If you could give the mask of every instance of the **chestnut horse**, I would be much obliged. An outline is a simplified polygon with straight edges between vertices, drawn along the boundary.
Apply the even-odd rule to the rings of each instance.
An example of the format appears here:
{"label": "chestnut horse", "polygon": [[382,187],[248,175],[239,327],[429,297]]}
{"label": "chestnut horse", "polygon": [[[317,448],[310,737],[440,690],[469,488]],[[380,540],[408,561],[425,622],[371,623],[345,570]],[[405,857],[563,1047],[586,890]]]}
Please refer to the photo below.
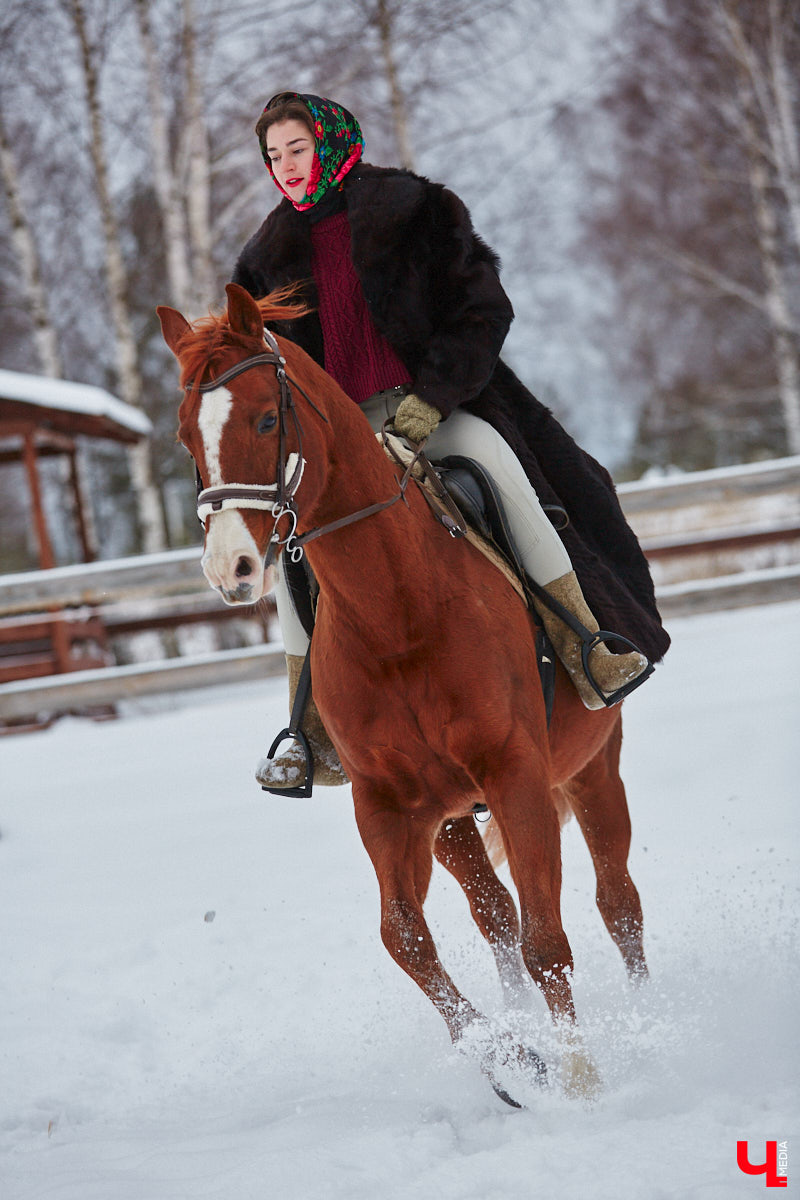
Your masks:
{"label": "chestnut horse", "polygon": [[[351,782],[358,828],[379,880],[382,942],[443,1016],[454,1044],[483,1046],[478,1060],[500,1095],[514,1103],[497,1081],[499,1063],[538,1063],[524,1047],[492,1047],[488,1020],[464,997],[443,966],[422,911],[435,857],[458,880],[510,993],[537,984],[563,1036],[566,1086],[591,1093],[597,1082],[587,1055],[580,1050],[571,985],[573,958],[560,916],[560,823],[570,812],[577,818],[594,861],[598,908],[633,980],[645,977],[640,900],[627,868],[631,828],[619,765],[622,726],[619,707],[588,711],[559,665],[550,729],[538,673],[532,615],[506,578],[466,541],[448,536],[413,483],[400,494],[400,469],[390,462],[358,407],[304,351],[264,327],[304,311],[282,291],[257,302],[241,287],[230,284],[227,313],[190,324],[175,309],[159,308],[164,338],[181,365],[180,439],[193,457],[208,498],[203,566],[207,577],[229,603],[253,603],[268,591],[273,580],[264,555],[282,551],[296,516],[290,550],[308,538],[306,554],[320,588],[311,657],[315,701]],[[512,897],[496,875],[471,813],[476,802],[485,802],[493,816],[519,897],[521,923]],[[287,503],[282,511],[272,503],[279,490]]]}

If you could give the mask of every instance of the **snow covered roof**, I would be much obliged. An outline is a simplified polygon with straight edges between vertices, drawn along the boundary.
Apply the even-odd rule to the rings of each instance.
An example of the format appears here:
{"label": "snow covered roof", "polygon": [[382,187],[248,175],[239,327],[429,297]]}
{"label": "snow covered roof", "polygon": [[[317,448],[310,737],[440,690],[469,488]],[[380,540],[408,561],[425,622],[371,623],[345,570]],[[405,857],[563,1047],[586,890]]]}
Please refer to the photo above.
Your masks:
{"label": "snow covered roof", "polygon": [[0,369],[0,435],[3,421],[36,419],[36,423],[68,433],[78,433],[132,443],[152,433],[152,423],[144,413],[97,386]]}

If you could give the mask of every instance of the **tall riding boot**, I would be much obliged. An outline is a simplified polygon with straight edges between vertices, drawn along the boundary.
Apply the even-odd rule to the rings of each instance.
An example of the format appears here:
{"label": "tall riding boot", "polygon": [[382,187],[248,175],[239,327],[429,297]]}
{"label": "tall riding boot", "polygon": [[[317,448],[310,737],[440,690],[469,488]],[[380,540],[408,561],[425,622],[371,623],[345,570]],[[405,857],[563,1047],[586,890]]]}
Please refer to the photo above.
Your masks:
{"label": "tall riding boot", "polygon": [[540,597],[536,607],[557,655],[567,670],[585,706],[593,710],[616,703],[645,680],[654,669],[647,658],[636,650],[620,654],[611,653],[603,641],[595,641],[593,636],[599,632],[599,627],[586,602],[574,571],[570,571],[536,591],[549,596],[566,612],[564,618],[548,608],[545,600]]}
{"label": "tall riding boot", "polygon": [[[308,742],[314,761],[313,783],[324,786],[338,786],[348,782],[347,777],[326,731],[312,695],[309,695],[300,726]],[[262,786],[269,789],[294,789],[303,787],[306,781],[305,755],[300,744],[294,740],[277,758],[261,760],[256,770],[256,778]],[[287,654],[286,658],[289,687],[289,708],[293,707],[305,657]]]}

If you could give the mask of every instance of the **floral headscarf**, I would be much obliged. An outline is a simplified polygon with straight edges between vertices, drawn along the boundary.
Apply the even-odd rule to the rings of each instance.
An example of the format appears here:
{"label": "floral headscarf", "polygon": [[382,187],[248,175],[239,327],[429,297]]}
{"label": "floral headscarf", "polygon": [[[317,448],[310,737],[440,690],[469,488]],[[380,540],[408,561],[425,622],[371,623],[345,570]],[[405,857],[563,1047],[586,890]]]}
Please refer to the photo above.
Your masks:
{"label": "floral headscarf", "polygon": [[[264,113],[278,100],[297,99],[307,107],[312,118],[316,140],[316,149],[306,194],[299,203],[289,198],[297,211],[306,211],[316,204],[333,188],[338,184],[361,157],[364,145],[363,135],[357,121],[347,109],[331,100],[308,94],[285,92],[274,96],[265,107]],[[275,177],[266,147],[266,137],[262,135],[259,140],[262,153],[266,166],[277,186],[288,196]]]}

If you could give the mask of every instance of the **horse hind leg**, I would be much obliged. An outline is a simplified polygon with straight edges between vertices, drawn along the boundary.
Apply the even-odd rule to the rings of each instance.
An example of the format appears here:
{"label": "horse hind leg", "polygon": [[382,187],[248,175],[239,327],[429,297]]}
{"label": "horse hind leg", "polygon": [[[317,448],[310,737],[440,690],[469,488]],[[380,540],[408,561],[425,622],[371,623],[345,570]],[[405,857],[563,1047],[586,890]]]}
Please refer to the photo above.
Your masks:
{"label": "horse hind leg", "polygon": [[447,820],[439,831],[434,847],[435,858],[450,872],[462,888],[468,901],[472,917],[493,953],[507,1004],[517,1004],[530,989],[531,981],[525,969],[520,950],[520,926],[515,902],[495,873],[482,838],[471,816]]}
{"label": "horse hind leg", "polygon": [[536,750],[527,746],[527,752],[518,752],[515,768],[512,753],[507,751],[502,769],[483,781],[486,799],[501,834],[521,908],[521,951],[527,971],[544,996],[554,1020],[573,1022],[575,1016],[570,979],[573,963],[571,949],[561,921],[560,906],[561,870],[560,823],[544,762],[537,762]]}
{"label": "horse hind leg", "polygon": [[591,1057],[585,1050],[577,1023],[572,992],[572,952],[562,924],[560,908],[561,868],[559,792],[547,784],[545,763],[536,764],[529,754],[527,763],[524,757],[514,778],[506,767],[504,776],[485,787],[487,799],[501,832],[514,882],[519,896],[522,915],[521,947],[525,965],[548,1005],[561,1045],[559,1077],[566,1094],[588,1100],[595,1098],[600,1090],[601,1082]]}
{"label": "horse hind leg", "polygon": [[648,975],[643,943],[643,915],[639,895],[629,873],[627,863],[631,839],[631,825],[624,786],[619,773],[619,762],[622,736],[620,720],[606,744],[570,783],[569,794],[570,806],[578,821],[592,858],[597,880],[596,899],[598,909],[613,940],[619,949],[631,982],[642,982]]}

